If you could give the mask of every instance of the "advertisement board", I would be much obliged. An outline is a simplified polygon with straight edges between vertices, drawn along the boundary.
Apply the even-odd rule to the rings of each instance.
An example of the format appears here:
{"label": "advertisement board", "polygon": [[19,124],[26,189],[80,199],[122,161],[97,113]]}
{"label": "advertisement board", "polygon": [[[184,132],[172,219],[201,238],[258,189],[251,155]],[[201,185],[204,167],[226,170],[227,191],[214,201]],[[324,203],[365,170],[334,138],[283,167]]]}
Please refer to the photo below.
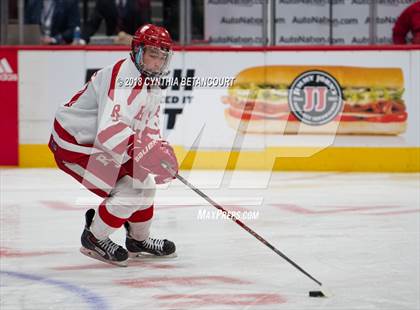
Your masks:
{"label": "advertisement board", "polygon": [[[415,56],[405,52],[341,52],[308,52],[304,53],[290,52],[246,53],[242,53],[240,58],[234,53],[221,52],[208,55],[206,62],[200,62],[200,53],[189,53],[184,62],[190,70],[194,69],[196,76],[232,76],[240,79],[242,73],[249,70],[248,85],[242,86],[243,99],[233,98],[228,88],[199,88],[194,90],[191,102],[183,107],[183,111],[171,136],[176,143],[191,144],[197,136],[184,133],[200,132],[205,124],[201,140],[202,147],[211,148],[230,148],[238,132],[247,137],[243,148],[259,148],[263,146],[301,146],[326,145],[371,147],[382,146],[397,147],[418,146],[419,118],[419,108],[415,101],[411,87]],[[338,81],[344,93],[344,115],[341,115],[340,127],[334,128],[307,125],[296,128],[288,113],[284,113],[288,108],[288,90],[295,79],[302,73],[308,71],[321,71],[329,73]],[[270,90],[280,96],[278,100],[264,100],[264,89],[252,92],[251,88],[255,88],[261,82],[266,85],[265,91]],[[240,112],[239,117],[248,128],[242,131],[234,115],[227,114],[229,110],[229,100],[233,101],[230,111]],[[252,113],[244,114],[244,101],[253,106]],[[289,75],[283,79],[285,85],[280,86],[276,75]],[[270,108],[276,108],[276,103],[281,112],[270,112]],[[358,103],[356,99],[351,100],[351,96],[362,97]],[[218,63],[223,63],[223,69],[213,66]],[[383,106],[395,104],[386,111]],[[255,76],[265,71],[265,75],[259,77]],[[177,130],[183,134],[177,136]],[[252,119],[246,121],[247,116]]]}
{"label": "advertisement board", "polygon": [[[420,144],[419,137],[420,111],[417,98],[419,98],[420,52],[416,50],[349,50],[317,51],[259,50],[238,52],[227,49],[218,51],[175,51],[168,78],[175,80],[196,80],[234,82],[214,85],[194,84],[176,84],[165,88],[162,103],[163,118],[161,124],[164,138],[183,150],[194,150],[216,152],[242,151],[267,153],[287,148],[307,148],[311,150],[299,155],[307,158],[326,149],[343,148],[387,148],[395,149],[418,148]],[[127,56],[127,51],[64,51],[60,52],[23,50],[19,52],[19,71],[21,83],[19,87],[20,145],[47,144],[55,109],[77,92],[95,71]],[[306,78],[316,81],[322,79],[322,83],[305,83],[305,74],[316,73]],[[311,125],[309,116],[322,123]],[[300,106],[299,100],[307,103]],[[306,112],[316,111],[315,115]]]}
{"label": "advertisement board", "polygon": [[204,24],[205,40],[212,44],[237,45],[262,45],[262,4],[263,0],[246,0],[232,1],[210,0],[206,0],[204,9],[205,15]]}
{"label": "advertisement board", "polygon": [[[275,28],[276,34],[275,45],[363,45],[370,44],[369,34],[371,21],[370,14],[370,7],[371,1],[363,0],[276,0],[275,7]],[[261,45],[262,35],[262,10],[261,1],[244,0],[238,1],[206,0],[205,5],[205,39],[214,44]],[[392,29],[399,14],[416,0],[381,0],[376,2],[376,18],[377,32],[374,41],[378,44],[392,44]]]}
{"label": "advertisement board", "polygon": [[18,87],[19,78],[17,51],[15,50],[0,50],[0,83],[1,105],[0,137],[2,151],[0,153],[0,165],[16,165],[18,162]]}

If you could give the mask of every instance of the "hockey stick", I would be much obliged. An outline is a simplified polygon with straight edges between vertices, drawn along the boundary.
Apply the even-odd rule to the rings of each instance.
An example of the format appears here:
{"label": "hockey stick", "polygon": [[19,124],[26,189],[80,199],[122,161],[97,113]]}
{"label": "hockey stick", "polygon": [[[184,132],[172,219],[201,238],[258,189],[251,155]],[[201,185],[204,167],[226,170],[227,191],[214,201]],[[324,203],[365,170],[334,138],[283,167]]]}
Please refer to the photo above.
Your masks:
{"label": "hockey stick", "polygon": [[[180,175],[173,170],[165,161],[160,164],[166,169],[176,178],[216,208],[229,216],[232,220],[249,233],[281,257],[297,269],[302,273],[315,282],[320,286],[323,284],[312,276],[296,263],[275,247],[253,230],[220,205],[213,200],[200,190],[193,185]],[[315,297],[326,297],[326,293],[319,291],[311,291],[308,296]]]}

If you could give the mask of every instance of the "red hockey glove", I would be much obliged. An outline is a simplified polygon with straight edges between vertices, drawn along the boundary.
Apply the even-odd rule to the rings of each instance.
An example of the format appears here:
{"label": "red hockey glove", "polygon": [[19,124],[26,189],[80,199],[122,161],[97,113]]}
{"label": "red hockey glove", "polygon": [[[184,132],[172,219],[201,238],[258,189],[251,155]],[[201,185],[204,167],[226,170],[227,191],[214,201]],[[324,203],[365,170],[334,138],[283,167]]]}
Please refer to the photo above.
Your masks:
{"label": "red hockey glove", "polygon": [[[178,165],[176,157],[172,148],[166,141],[152,139],[144,135],[141,139],[136,141],[132,151],[132,158],[137,164],[151,173],[156,175],[155,180],[157,184],[167,183],[174,178],[172,172],[178,172]],[[171,167],[171,171],[169,171],[162,166],[162,162],[164,162]]]}
{"label": "red hockey glove", "polygon": [[[158,175],[154,178],[157,184],[163,184],[169,182],[176,177],[173,175],[177,173],[179,168],[176,156],[172,147],[166,141],[162,141],[160,148],[161,150],[161,158],[159,164],[162,168],[160,173],[155,173]],[[169,169],[165,168],[169,165]]]}

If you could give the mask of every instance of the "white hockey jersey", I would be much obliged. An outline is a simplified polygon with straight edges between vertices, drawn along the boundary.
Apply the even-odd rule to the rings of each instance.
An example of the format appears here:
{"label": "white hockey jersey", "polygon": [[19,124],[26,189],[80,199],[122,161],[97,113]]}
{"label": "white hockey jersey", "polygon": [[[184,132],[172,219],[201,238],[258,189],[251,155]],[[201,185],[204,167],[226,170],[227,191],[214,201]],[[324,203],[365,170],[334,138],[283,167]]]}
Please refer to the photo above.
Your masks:
{"label": "white hockey jersey", "polygon": [[58,160],[74,162],[83,157],[95,153],[104,151],[112,155],[118,163],[123,163],[129,160],[128,152],[133,145],[136,135],[146,134],[155,139],[161,139],[159,123],[161,90],[158,86],[146,86],[145,77],[140,75],[131,57],[127,57],[110,66],[103,68],[93,75],[88,83],[66,103],[61,105],[57,110],[49,145]]}

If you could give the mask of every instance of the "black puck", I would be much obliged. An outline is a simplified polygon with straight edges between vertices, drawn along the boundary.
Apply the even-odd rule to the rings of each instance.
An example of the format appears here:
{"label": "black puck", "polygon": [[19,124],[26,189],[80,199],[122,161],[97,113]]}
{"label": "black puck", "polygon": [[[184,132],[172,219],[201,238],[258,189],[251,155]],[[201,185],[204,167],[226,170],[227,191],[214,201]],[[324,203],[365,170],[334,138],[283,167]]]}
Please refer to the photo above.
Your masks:
{"label": "black puck", "polygon": [[309,297],[325,297],[325,295],[320,291],[309,291]]}

